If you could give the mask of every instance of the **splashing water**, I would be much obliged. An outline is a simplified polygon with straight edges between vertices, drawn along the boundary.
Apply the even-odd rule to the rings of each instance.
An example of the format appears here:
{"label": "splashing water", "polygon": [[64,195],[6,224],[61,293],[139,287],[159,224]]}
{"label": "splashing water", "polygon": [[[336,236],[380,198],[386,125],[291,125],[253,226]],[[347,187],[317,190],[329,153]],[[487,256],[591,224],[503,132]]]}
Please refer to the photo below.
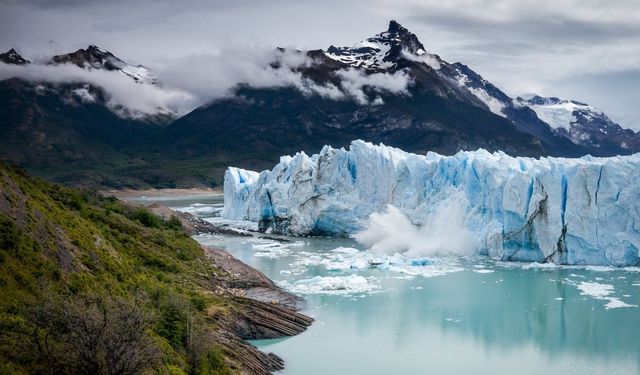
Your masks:
{"label": "splashing water", "polygon": [[386,212],[371,214],[367,221],[365,229],[354,235],[355,240],[367,247],[374,253],[379,255],[384,254],[402,253],[408,257],[451,254],[468,255],[475,253],[477,246],[477,242],[470,231],[464,227],[464,200],[451,199],[437,206],[434,211],[426,217],[423,226],[417,226],[396,207],[389,205]]}

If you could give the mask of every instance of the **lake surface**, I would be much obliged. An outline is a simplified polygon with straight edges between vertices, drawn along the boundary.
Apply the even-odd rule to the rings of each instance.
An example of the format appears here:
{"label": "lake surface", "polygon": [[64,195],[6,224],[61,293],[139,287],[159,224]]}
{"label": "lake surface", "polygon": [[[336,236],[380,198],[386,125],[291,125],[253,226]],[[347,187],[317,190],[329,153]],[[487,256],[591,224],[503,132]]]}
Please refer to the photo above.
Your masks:
{"label": "lake surface", "polygon": [[[254,341],[254,345],[279,355],[287,362],[283,374],[636,374],[640,373],[640,275],[639,268],[616,269],[603,267],[560,267],[535,264],[498,262],[482,257],[436,257],[417,259],[388,258],[382,261],[351,239],[319,238],[238,238],[222,236],[200,235],[195,238],[202,243],[224,248],[243,261],[257,268],[288,290],[304,296],[306,301],[305,313],[317,319],[307,332],[292,338]],[[222,196],[163,198],[161,203],[215,222],[224,222],[218,217],[222,206]],[[240,227],[251,227],[252,223],[230,223]],[[138,198],[134,200],[151,203],[154,198]]]}

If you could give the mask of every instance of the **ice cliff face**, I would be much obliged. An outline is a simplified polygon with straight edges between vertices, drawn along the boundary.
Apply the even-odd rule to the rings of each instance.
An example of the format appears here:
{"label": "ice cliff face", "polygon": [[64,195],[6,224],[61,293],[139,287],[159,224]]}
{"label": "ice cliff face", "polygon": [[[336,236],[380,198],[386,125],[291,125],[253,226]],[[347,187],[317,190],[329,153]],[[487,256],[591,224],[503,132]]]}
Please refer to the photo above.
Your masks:
{"label": "ice cliff face", "polygon": [[577,159],[551,158],[515,158],[502,153],[489,153],[485,151],[463,152],[448,157],[429,152],[426,156],[407,153],[394,148],[354,140],[349,150],[324,147],[320,153],[310,157],[303,153],[283,157],[273,170],[259,173],[229,167],[225,177],[225,205],[223,216],[230,219],[257,221],[264,230],[297,235],[350,235],[361,229],[364,221],[370,214],[384,211],[389,204],[398,208],[417,225],[424,223],[440,207],[453,201],[463,206],[462,223],[477,239],[481,252],[501,260],[550,262],[561,264],[638,265],[640,244],[640,154],[607,158],[584,157]]}

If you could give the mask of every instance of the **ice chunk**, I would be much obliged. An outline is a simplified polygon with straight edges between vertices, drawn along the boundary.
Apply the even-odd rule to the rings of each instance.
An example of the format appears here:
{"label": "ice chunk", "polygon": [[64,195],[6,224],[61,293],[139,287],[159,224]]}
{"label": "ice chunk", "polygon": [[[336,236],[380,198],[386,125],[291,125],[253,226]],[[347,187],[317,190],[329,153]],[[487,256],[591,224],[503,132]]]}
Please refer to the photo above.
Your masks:
{"label": "ice chunk", "polygon": [[350,255],[352,256],[357,254],[361,252],[357,249],[348,247],[341,247],[331,250],[334,254],[335,253]]}
{"label": "ice chunk", "polygon": [[413,266],[425,266],[431,264],[431,261],[427,259],[424,259],[416,258],[414,259],[410,259],[410,264]]}
{"label": "ice chunk", "polygon": [[621,308],[626,307],[637,307],[637,305],[628,304],[624,302],[617,298],[612,297],[611,295],[614,291],[613,285],[593,282],[582,282],[576,285],[579,290],[580,290],[582,295],[587,295],[600,300],[608,300],[608,303],[604,305],[605,309]]}
{"label": "ice chunk", "polygon": [[472,271],[474,272],[484,274],[496,272],[494,270],[488,269],[476,269]]}
{"label": "ice chunk", "polygon": [[639,264],[640,228],[640,154],[605,158],[584,157],[575,159],[557,158],[515,158],[500,152],[492,153],[482,150],[458,153],[452,156],[443,156],[430,152],[425,156],[412,154],[383,145],[377,146],[361,141],[353,141],[349,150],[324,147],[319,154],[310,157],[303,153],[290,157],[283,157],[273,170],[258,174],[230,167],[225,176],[225,218],[258,222],[263,230],[270,229],[277,233],[300,235],[326,235],[349,236],[361,230],[371,214],[384,212],[391,204],[413,224],[428,225],[438,214],[438,208],[455,200],[461,207],[461,224],[477,241],[478,250],[496,259],[560,264],[633,266]]}
{"label": "ice chunk", "polygon": [[614,291],[614,287],[609,284],[604,284],[592,282],[582,282],[576,286],[583,295],[588,295],[598,299],[606,298],[608,296]]}
{"label": "ice chunk", "polygon": [[626,307],[637,307],[637,305],[634,305],[628,304],[616,298],[611,298],[607,304],[604,305],[605,309],[621,308]]}
{"label": "ice chunk", "polygon": [[325,276],[327,277],[318,276],[306,279],[302,279],[290,284],[285,284],[286,288],[294,293],[307,294],[347,294],[369,292],[376,289],[376,285],[368,281],[365,277],[357,275],[351,275],[347,276]]}

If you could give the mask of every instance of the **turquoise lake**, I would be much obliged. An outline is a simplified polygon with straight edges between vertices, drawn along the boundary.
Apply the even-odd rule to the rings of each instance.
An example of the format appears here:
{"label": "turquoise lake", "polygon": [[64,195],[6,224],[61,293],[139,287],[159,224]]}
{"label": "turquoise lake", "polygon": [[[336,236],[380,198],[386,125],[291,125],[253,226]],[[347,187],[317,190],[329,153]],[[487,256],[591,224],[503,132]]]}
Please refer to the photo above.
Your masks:
{"label": "turquoise lake", "polygon": [[[286,289],[303,296],[307,300],[303,312],[317,319],[308,331],[298,336],[284,339],[253,341],[261,350],[275,353],[286,361],[284,374],[640,374],[640,268],[615,269],[604,267],[561,267],[535,264],[498,262],[482,257],[433,257],[410,263],[383,265],[379,267],[362,266],[369,256],[364,248],[351,239],[319,238],[247,238],[201,235],[194,237],[201,243],[225,249],[241,260],[257,268]],[[191,196],[160,200],[163,204],[217,222],[222,205],[222,196]],[[135,197],[130,199],[151,203],[160,199]]]}

